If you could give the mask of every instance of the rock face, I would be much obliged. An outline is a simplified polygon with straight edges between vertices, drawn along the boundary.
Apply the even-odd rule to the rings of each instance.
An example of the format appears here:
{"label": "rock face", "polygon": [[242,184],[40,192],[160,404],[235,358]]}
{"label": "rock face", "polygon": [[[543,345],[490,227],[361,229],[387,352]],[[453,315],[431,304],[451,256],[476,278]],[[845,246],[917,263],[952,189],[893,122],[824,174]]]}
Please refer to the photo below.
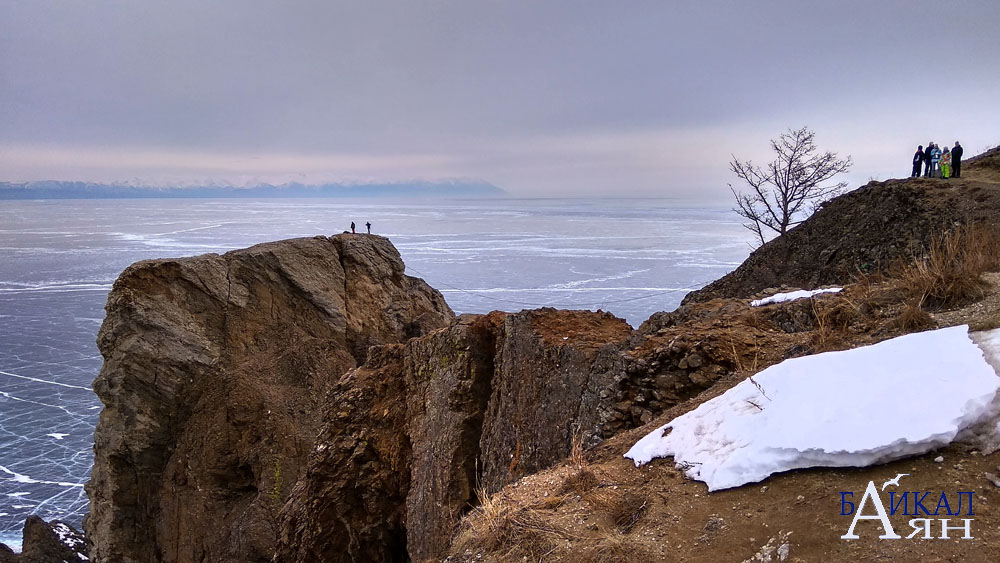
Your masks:
{"label": "rock face", "polygon": [[277,554],[280,561],[435,561],[444,554],[459,517],[476,501],[476,486],[492,491],[523,474],[552,465],[566,457],[576,434],[586,438],[600,433],[603,413],[610,413],[614,399],[603,390],[616,373],[605,357],[614,357],[632,331],[625,322],[608,314],[546,309],[515,314],[465,315],[448,327],[399,346],[374,349],[368,363],[344,376],[326,402],[332,406],[306,471],[284,507],[284,529]]}
{"label": "rock face", "polygon": [[416,278],[406,276],[398,253],[385,238],[361,235],[342,235],[268,243],[225,254],[139,262],[122,273],[110,294],[98,342],[105,363],[93,387],[105,405],[95,435],[95,463],[87,489],[92,507],[84,525],[95,560],[120,562],[203,561],[270,561],[278,531],[278,510],[302,471],[325,411],[323,399],[346,371],[363,362],[369,346],[398,343],[448,324],[454,316],[440,294]]}
{"label": "rock face", "polygon": [[604,426],[612,416],[612,391],[623,372],[618,353],[632,332],[630,326],[609,314],[541,309],[507,316],[498,337],[496,369],[481,439],[482,461],[482,485],[490,494],[522,476],[550,466],[568,457],[574,438],[588,444],[600,439]]}
{"label": "rock face", "polygon": [[15,554],[3,544],[0,544],[0,563],[63,563],[67,561],[75,562],[87,560],[87,550],[84,535],[67,524],[57,521],[47,523],[37,516],[32,515],[27,518],[23,531],[22,550],[21,554]]}

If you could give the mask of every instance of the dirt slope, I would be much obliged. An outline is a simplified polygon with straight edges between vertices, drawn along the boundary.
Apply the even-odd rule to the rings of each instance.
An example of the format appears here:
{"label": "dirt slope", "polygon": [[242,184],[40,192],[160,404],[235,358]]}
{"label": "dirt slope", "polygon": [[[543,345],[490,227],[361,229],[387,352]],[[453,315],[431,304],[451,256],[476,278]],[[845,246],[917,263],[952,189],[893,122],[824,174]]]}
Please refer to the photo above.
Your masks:
{"label": "dirt slope", "polygon": [[759,248],[737,269],[701,289],[686,295],[684,303],[700,302],[719,297],[748,297],[767,288],[786,287],[813,289],[822,285],[848,283],[859,274],[887,268],[900,259],[907,261],[925,251],[931,238],[961,223],[972,222],[1000,225],[1000,147],[965,162],[962,179],[901,179],[870,183],[828,202],[807,221]]}

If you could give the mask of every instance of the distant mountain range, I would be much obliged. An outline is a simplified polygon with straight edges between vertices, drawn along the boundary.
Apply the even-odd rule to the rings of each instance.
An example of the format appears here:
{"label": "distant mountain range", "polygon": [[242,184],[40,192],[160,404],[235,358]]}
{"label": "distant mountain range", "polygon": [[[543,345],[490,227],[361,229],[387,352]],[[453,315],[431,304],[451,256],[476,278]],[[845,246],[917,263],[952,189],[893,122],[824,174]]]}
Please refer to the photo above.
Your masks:
{"label": "distant mountain range", "polygon": [[307,185],[296,183],[277,185],[262,184],[251,187],[219,186],[194,186],[184,187],[148,186],[58,181],[39,181],[23,183],[0,182],[0,200],[51,199],[165,198],[290,198],[325,197],[505,197],[508,193],[493,185],[485,182],[455,181],[366,184],[335,184]]}

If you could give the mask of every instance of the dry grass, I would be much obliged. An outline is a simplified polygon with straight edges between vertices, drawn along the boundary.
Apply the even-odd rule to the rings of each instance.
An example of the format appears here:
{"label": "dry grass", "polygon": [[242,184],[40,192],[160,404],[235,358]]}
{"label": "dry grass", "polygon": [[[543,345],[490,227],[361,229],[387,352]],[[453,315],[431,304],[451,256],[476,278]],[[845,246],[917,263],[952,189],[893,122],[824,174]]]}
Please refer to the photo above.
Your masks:
{"label": "dry grass", "polygon": [[896,327],[905,332],[915,332],[925,330],[934,326],[935,322],[929,313],[922,309],[918,302],[912,300],[907,302],[895,320]]}
{"label": "dry grass", "polygon": [[926,256],[901,269],[895,276],[907,290],[911,299],[921,308],[939,309],[956,306],[983,297],[986,284],[981,276],[986,272],[997,270],[1000,266],[1000,238],[996,230],[980,225],[963,225],[941,236],[934,237]]}
{"label": "dry grass", "polygon": [[742,323],[751,328],[758,330],[770,330],[775,328],[774,323],[769,319],[764,311],[759,307],[750,307],[746,312],[741,315],[740,319]]}
{"label": "dry grass", "polygon": [[557,547],[555,541],[565,535],[562,531],[548,524],[537,511],[529,507],[519,506],[511,502],[504,492],[489,496],[482,488],[476,490],[480,504],[463,519],[462,528],[456,540],[455,544],[459,552],[470,550],[500,555],[505,558],[516,559],[526,558],[533,561],[542,560]]}
{"label": "dry grass", "polygon": [[654,559],[646,552],[645,547],[632,536],[615,529],[602,531],[595,539],[595,546],[592,560],[596,563],[628,563],[638,561],[650,561]]}
{"label": "dry grass", "polygon": [[633,491],[626,491],[619,489],[602,489],[588,496],[586,500],[591,506],[595,515],[600,519],[604,521],[608,529],[614,529],[623,534],[627,534],[642,519],[649,507],[647,498]]}
{"label": "dry grass", "polygon": [[584,438],[582,431],[577,430],[572,438],[569,460],[571,471],[564,480],[559,490],[559,494],[573,493],[583,495],[599,484],[596,475],[588,468],[583,447]]}
{"label": "dry grass", "polygon": [[858,314],[858,306],[848,299],[839,297],[825,297],[820,299],[812,298],[811,303],[815,327],[810,333],[810,345],[815,353],[833,350],[842,349],[846,344],[848,327]]}

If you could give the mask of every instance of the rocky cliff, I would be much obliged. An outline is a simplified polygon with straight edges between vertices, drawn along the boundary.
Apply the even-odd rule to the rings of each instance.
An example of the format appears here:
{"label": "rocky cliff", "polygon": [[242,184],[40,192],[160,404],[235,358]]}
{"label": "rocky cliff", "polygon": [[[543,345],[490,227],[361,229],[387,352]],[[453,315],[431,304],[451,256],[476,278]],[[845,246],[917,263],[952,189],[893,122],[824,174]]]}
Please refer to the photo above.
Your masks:
{"label": "rocky cliff", "polygon": [[373,348],[367,363],[344,376],[328,397],[327,404],[338,406],[329,412],[304,478],[296,485],[283,512],[284,528],[278,552],[280,561],[434,561],[444,554],[459,517],[477,502],[476,487],[492,492],[518,477],[552,465],[568,455],[575,435],[583,439],[598,438],[612,413],[614,372],[605,356],[614,355],[631,333],[631,326],[610,314],[544,309],[513,314],[465,315],[446,328],[397,346]]}
{"label": "rocky cliff", "polygon": [[327,409],[323,399],[346,371],[364,361],[369,346],[397,343],[447,325],[454,316],[440,294],[420,280],[406,276],[397,250],[382,237],[341,235],[269,243],[226,254],[140,262],[123,271],[110,293],[98,342],[105,363],[93,387],[105,405],[95,435],[95,463],[87,489],[92,507],[84,525],[95,560],[144,563],[164,561],[270,561],[277,536],[279,508],[303,469]]}
{"label": "rocky cliff", "polygon": [[809,349],[795,333],[812,317],[783,320],[788,329],[776,336],[764,324],[750,331],[719,319],[741,317],[745,304],[715,302],[655,316],[637,331],[610,313],[546,309],[453,317],[438,293],[402,273],[404,268],[391,244],[377,237],[343,235],[272,243],[226,254],[138,263],[124,272],[113,289],[99,343],[106,363],[94,387],[106,405],[96,435],[96,462],[87,490],[93,504],[85,527],[97,561],[432,561],[445,555],[460,518],[485,495],[567,458],[575,446],[582,449],[647,422],[738,368],[742,355],[759,342],[775,342],[773,355]]}

